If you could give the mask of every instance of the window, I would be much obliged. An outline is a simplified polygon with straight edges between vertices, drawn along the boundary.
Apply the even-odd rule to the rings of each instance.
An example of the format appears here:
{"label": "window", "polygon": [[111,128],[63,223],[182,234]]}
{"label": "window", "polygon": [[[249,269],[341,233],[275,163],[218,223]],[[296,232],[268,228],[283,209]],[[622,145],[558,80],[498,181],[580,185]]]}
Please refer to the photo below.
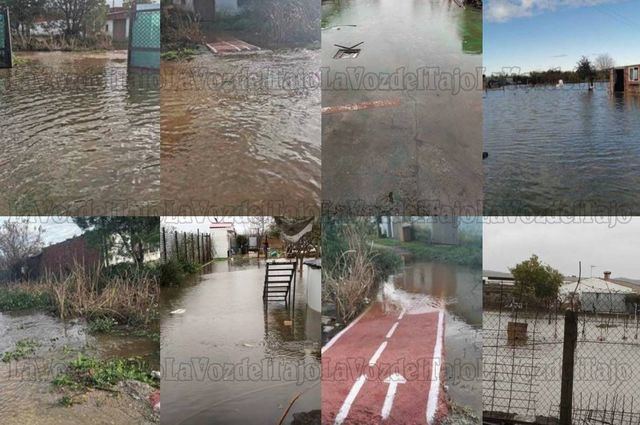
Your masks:
{"label": "window", "polygon": [[640,78],[639,73],[640,67],[633,67],[635,68],[630,68],[630,70],[629,77],[630,81],[639,81]]}

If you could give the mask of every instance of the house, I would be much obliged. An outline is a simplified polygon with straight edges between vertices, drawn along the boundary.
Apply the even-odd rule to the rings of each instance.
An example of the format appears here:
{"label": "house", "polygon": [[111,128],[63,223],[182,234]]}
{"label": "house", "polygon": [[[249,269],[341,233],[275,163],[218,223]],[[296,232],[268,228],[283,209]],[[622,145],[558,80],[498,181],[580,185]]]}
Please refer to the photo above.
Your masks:
{"label": "house", "polygon": [[627,66],[612,68],[610,71],[610,88],[611,92],[624,92],[624,93],[640,95],[640,65],[629,65]]}
{"label": "house", "polygon": [[234,226],[232,222],[219,222],[210,224],[210,232],[214,253],[214,257],[219,258],[227,258],[231,256],[231,251],[235,243],[236,234]]}
{"label": "house", "polygon": [[73,271],[76,266],[80,266],[87,270],[97,269],[102,263],[102,256],[100,250],[89,243],[83,234],[43,248],[39,254],[28,258],[23,269],[23,277],[27,277],[30,279],[37,279],[47,274],[60,274],[64,275]]}
{"label": "house", "polygon": [[220,15],[236,15],[246,3],[246,0],[173,0],[173,4],[179,9],[196,14],[201,21],[213,21],[217,14]]}
{"label": "house", "polygon": [[409,242],[417,239],[418,234],[425,232],[429,233],[429,243],[434,244],[456,245],[459,244],[459,222],[458,217],[432,217],[421,219],[405,219],[404,217],[396,216],[391,217],[383,216],[378,224],[379,225],[380,233],[389,238],[396,239],[402,242]]}
{"label": "house", "polygon": [[483,286],[483,302],[486,307],[499,307],[502,302],[502,305],[507,305],[510,301],[514,292],[515,286],[515,279],[510,272],[502,272],[490,270],[483,270],[482,278]]}
{"label": "house", "polygon": [[105,33],[109,35],[114,42],[126,42],[128,39],[130,20],[129,18],[130,14],[129,10],[122,7],[112,7],[107,15],[105,27]]}
{"label": "house", "polygon": [[560,288],[559,294],[562,301],[568,303],[572,300],[579,302],[582,311],[598,313],[625,313],[630,311],[630,298],[635,294],[640,293],[640,288],[636,289],[632,286],[611,278],[611,272],[606,271],[602,278],[594,277],[580,279],[579,284],[576,280],[568,281],[566,280]]}
{"label": "house", "polygon": [[53,36],[62,35],[64,32],[64,21],[60,19],[45,17],[42,16],[35,18],[33,25],[30,29],[30,34],[33,36]]}

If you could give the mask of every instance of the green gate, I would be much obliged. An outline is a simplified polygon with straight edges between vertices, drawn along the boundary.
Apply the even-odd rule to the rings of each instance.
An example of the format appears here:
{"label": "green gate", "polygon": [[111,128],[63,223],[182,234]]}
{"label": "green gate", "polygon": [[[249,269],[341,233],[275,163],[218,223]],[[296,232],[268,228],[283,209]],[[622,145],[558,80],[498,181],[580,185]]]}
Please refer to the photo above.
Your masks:
{"label": "green gate", "polygon": [[133,68],[142,69],[159,70],[160,66],[160,3],[138,4],[133,3],[131,10],[131,24],[129,30],[129,38],[128,67]]}
{"label": "green gate", "polygon": [[9,11],[7,7],[0,6],[0,68],[12,68],[11,36],[10,31]]}

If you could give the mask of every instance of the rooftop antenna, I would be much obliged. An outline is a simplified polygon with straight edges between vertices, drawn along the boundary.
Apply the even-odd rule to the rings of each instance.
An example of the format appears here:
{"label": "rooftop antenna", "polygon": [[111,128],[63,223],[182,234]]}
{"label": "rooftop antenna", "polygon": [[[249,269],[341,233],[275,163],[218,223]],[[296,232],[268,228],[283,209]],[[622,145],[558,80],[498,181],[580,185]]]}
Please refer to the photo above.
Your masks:
{"label": "rooftop antenna", "polygon": [[591,265],[590,268],[590,274],[591,274],[590,276],[592,279],[593,275],[593,269],[599,266],[594,265]]}

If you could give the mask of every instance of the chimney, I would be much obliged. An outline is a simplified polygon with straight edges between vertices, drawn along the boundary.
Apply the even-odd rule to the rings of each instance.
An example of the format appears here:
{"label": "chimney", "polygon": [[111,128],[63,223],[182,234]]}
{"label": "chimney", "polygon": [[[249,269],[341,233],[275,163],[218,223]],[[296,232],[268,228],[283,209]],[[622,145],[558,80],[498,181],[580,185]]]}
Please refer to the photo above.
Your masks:
{"label": "chimney", "polygon": [[604,279],[605,281],[609,281],[610,280],[611,272],[609,271],[605,271],[604,274]]}

